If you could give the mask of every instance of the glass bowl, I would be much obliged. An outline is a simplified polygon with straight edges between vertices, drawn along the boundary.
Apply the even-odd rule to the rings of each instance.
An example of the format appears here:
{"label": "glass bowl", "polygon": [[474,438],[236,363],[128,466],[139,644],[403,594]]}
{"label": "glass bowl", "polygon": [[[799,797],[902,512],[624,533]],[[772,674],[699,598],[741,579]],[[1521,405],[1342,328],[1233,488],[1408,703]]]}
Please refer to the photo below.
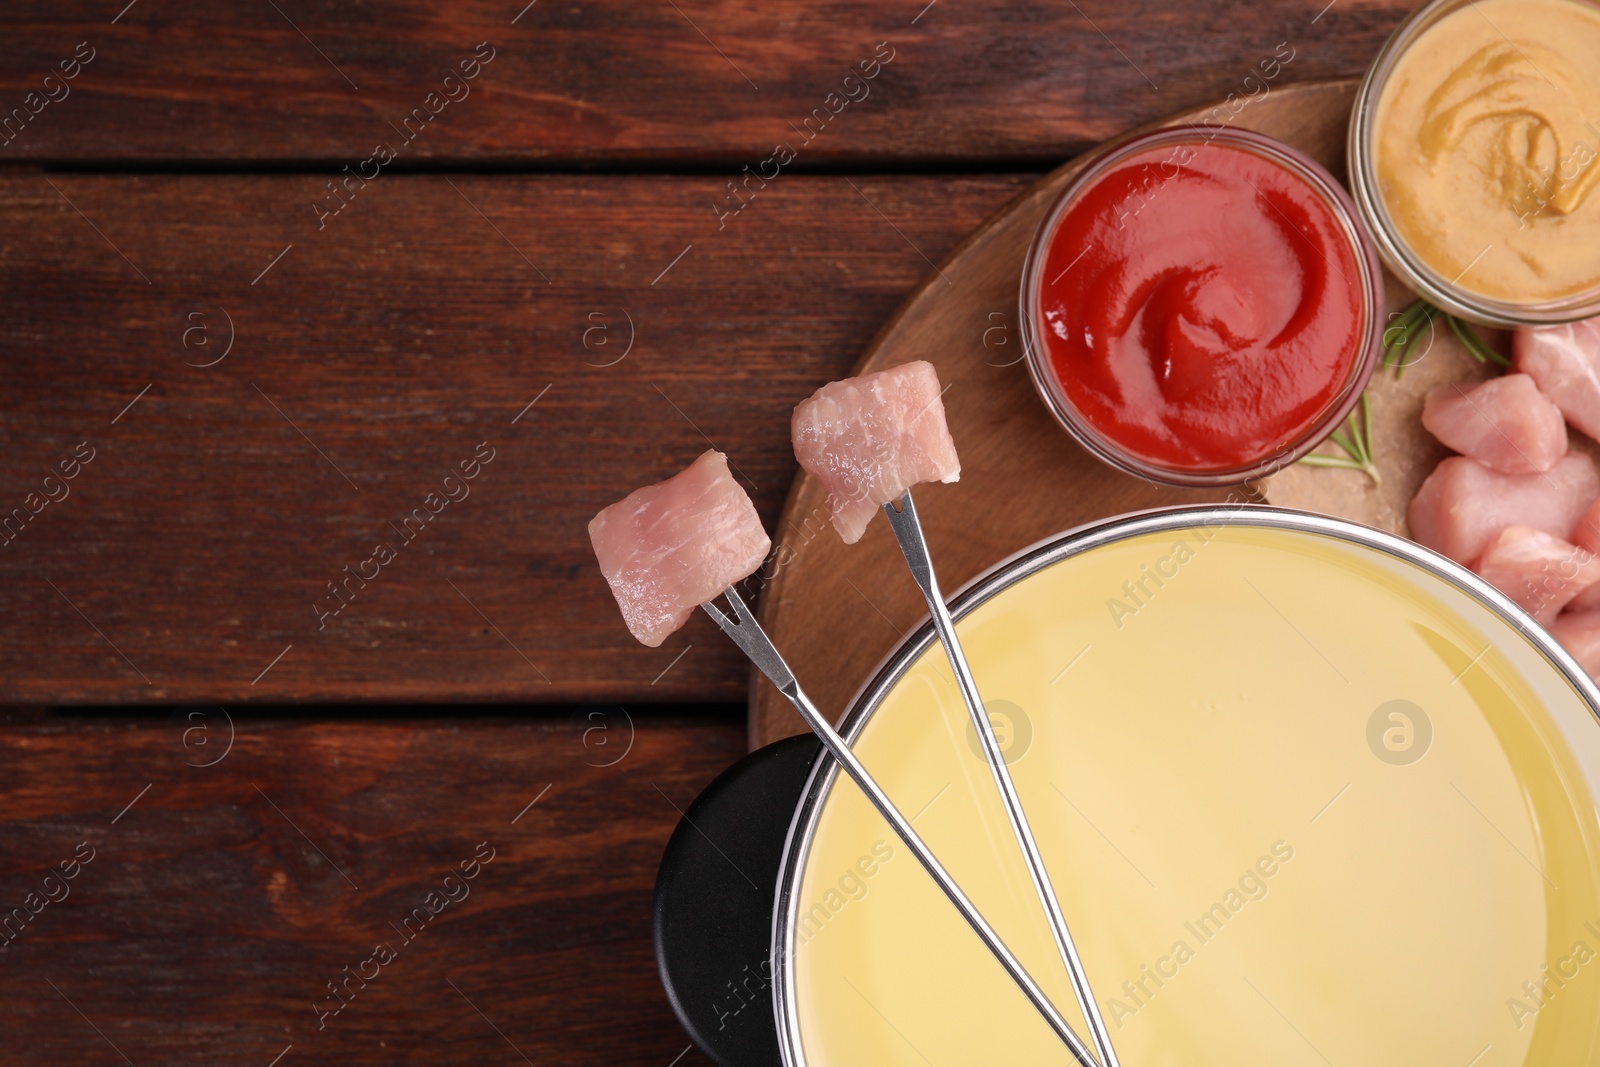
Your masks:
{"label": "glass bowl", "polygon": [[[1384,90],[1400,61],[1427,30],[1455,12],[1471,5],[1474,0],[1433,0],[1417,9],[1394,31],[1369,68],[1361,84],[1348,127],[1347,155],[1351,192],[1362,217],[1373,236],[1384,264],[1406,285],[1438,307],[1465,320],[1503,328],[1557,324],[1600,315],[1600,285],[1573,295],[1545,301],[1516,302],[1475,292],[1434,269],[1413,250],[1391,219],[1379,180],[1376,157],[1377,113]],[[1585,7],[1598,7],[1583,0],[1566,0]]]}
{"label": "glass bowl", "polygon": [[[1156,483],[1184,487],[1211,487],[1241,484],[1271,474],[1301,459],[1337,429],[1354,408],[1380,359],[1384,301],[1380,261],[1348,195],[1333,176],[1306,154],[1267,136],[1244,130],[1195,126],[1168,127],[1108,144],[1094,154],[1058,196],[1044,215],[1030,243],[1021,277],[1019,315],[1026,359],[1035,388],[1056,420],[1080,445],[1107,464]],[[1136,453],[1095,427],[1084,417],[1062,387],[1044,344],[1041,295],[1049,249],[1061,221],[1078,199],[1119,163],[1152,147],[1217,145],[1246,150],[1266,159],[1298,178],[1320,197],[1338,223],[1359,272],[1362,321],[1356,335],[1361,340],[1347,377],[1325,409],[1296,437],[1248,464],[1226,469],[1186,467],[1164,464]]]}

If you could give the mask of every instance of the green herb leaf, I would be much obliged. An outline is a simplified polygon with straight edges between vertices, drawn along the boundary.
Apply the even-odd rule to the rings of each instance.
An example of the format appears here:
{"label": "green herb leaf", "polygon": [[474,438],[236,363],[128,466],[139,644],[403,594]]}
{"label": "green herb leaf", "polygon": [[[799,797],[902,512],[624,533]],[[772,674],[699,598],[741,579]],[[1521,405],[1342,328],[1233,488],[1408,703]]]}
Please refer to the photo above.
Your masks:
{"label": "green herb leaf", "polygon": [[1382,366],[1394,370],[1397,378],[1403,375],[1404,371],[1411,363],[1410,354],[1419,339],[1427,331],[1431,331],[1434,317],[1438,314],[1437,309],[1424,299],[1419,298],[1401,312],[1382,333],[1383,351]]}
{"label": "green herb leaf", "polygon": [[1505,367],[1511,366],[1511,361],[1488,346],[1467,323],[1452,315],[1447,317],[1448,324],[1456,337],[1472,356],[1480,363],[1490,363]]}
{"label": "green herb leaf", "polygon": [[1364,473],[1377,485],[1381,485],[1381,477],[1373,461],[1373,430],[1370,397],[1365,391],[1360,399],[1359,412],[1353,410],[1339,429],[1329,435],[1329,440],[1347,454],[1311,453],[1299,461],[1309,466],[1332,467],[1357,470]]}

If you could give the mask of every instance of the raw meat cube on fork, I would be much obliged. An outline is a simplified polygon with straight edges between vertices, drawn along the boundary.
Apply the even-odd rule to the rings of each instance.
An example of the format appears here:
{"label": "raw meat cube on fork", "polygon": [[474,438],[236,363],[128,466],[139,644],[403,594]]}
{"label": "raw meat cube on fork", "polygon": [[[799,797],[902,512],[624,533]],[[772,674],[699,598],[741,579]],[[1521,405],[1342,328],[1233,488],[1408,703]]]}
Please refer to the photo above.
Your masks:
{"label": "raw meat cube on fork", "polygon": [[770,541],[746,492],[731,476],[725,454],[709,449],[685,470],[660,483],[642,488],[598,513],[588,527],[596,557],[633,636],[647,646],[656,647],[687,621],[694,609],[758,569],[770,548]]}

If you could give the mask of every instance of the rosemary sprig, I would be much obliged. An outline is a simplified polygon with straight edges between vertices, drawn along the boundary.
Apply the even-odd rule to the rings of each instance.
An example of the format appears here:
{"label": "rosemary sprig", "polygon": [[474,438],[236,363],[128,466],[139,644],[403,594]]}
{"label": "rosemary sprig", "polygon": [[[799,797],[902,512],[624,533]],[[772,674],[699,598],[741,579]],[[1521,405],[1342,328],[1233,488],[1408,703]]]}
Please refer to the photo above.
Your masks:
{"label": "rosemary sprig", "polygon": [[[1508,359],[1487,345],[1469,324],[1453,315],[1444,313],[1425,299],[1419,298],[1405,308],[1384,331],[1382,337],[1382,366],[1393,370],[1398,379],[1412,362],[1411,354],[1426,325],[1431,329],[1435,316],[1442,317],[1455,337],[1477,362],[1508,367],[1512,364]],[[1359,415],[1353,410],[1339,429],[1329,435],[1329,439],[1345,454],[1308,453],[1300,462],[1313,466],[1342,468],[1363,471],[1375,485],[1383,484],[1373,458],[1373,432],[1370,395],[1363,392],[1359,407]]]}
{"label": "rosemary sprig", "polygon": [[1455,337],[1473,358],[1482,363],[1490,363],[1505,367],[1512,365],[1508,359],[1488,346],[1470,325],[1453,315],[1444,313],[1425,299],[1419,298],[1401,312],[1396,320],[1385,328],[1382,337],[1383,353],[1382,366],[1394,370],[1397,378],[1414,362],[1410,357],[1417,340],[1422,336],[1424,323],[1431,328],[1435,317],[1442,317]]}
{"label": "rosemary sprig", "polygon": [[1401,312],[1398,318],[1384,330],[1382,336],[1383,351],[1382,366],[1394,370],[1397,378],[1403,375],[1405,369],[1411,364],[1410,353],[1423,333],[1422,327],[1425,323],[1431,329],[1436,309],[1424,299],[1419,298]]}
{"label": "rosemary sprig", "polygon": [[1307,454],[1300,462],[1313,466],[1346,468],[1362,471],[1378,486],[1383,483],[1373,459],[1373,434],[1370,398],[1364,391],[1360,401],[1360,418],[1353,409],[1340,429],[1330,434],[1330,440],[1345,452],[1344,456],[1317,453]]}
{"label": "rosemary sprig", "polygon": [[1495,364],[1505,367],[1511,367],[1511,361],[1488,346],[1469,325],[1452,315],[1447,317],[1448,325],[1458,340],[1478,362]]}

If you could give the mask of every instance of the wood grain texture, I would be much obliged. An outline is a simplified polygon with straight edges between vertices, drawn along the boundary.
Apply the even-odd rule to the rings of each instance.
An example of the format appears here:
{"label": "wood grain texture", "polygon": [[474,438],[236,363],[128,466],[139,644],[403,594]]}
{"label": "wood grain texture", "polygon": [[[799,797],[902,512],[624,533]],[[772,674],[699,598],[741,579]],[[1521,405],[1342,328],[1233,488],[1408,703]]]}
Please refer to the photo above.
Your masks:
{"label": "wood grain texture", "polygon": [[[1092,520],[1144,508],[1225,498],[1226,493],[1169,489],[1114,471],[1073,444],[1038,400],[1021,355],[1016,323],[1017,292],[1027,244],[1053,197],[1080,168],[1076,161],[1052,172],[967,239],[888,321],[852,373],[861,373],[920,359],[934,363],[947,390],[944,407],[963,463],[961,481],[917,490],[917,507],[943,587],[951,593],[985,569],[1038,540]],[[927,616],[886,521],[874,521],[858,544],[845,546],[829,525],[826,495],[818,479],[802,473],[783,508],[773,563],[762,574],[761,620],[820,709],[837,717],[879,661]],[[1355,83],[1343,81],[1281,89],[1240,110],[1232,125],[1264,132],[1297,146],[1340,175],[1345,131]],[[805,731],[804,723],[776,691],[757,676],[751,686],[751,747]],[[1173,116],[1171,122],[1197,121],[1209,108]]]}
{"label": "wood grain texture", "polygon": [[907,0],[883,5],[822,0],[559,3],[554,0],[369,0],[354,5],[333,0],[107,0],[93,4],[11,0],[0,14],[0,103],[7,115],[84,41],[96,52],[61,101],[43,104],[0,151],[0,160],[314,163],[333,171],[367,157],[483,41],[496,51],[460,101],[444,106],[395,164],[463,160],[563,165],[625,161],[752,169],[838,92],[851,71],[887,41],[894,59],[802,149],[795,165],[864,160],[1049,166],[1097,141],[1197,102],[1239,91],[1254,65],[1286,41],[1296,50],[1288,77],[1299,80],[1358,74],[1411,6],[1410,0],[1236,0],[1202,5],[1106,0],[1035,4],[1006,0]]}
{"label": "wood grain texture", "polygon": [[[0,913],[12,923],[0,937],[0,1014],[8,1063],[180,1063],[436,1065],[497,1064],[707,1064],[679,1029],[655,976],[649,907],[659,857],[683,807],[742,749],[743,723],[734,716],[626,718],[611,708],[546,717],[421,720],[377,716],[341,723],[234,716],[231,724],[215,709],[193,721],[32,716],[0,733]],[[71,880],[45,878],[82,845],[92,857]],[[463,884],[459,865],[491,852],[494,857]],[[389,963],[364,965],[381,942],[395,953]],[[335,1013],[329,981],[340,984],[349,1003]],[[370,978],[343,985],[348,968]]]}
{"label": "wood grain texture", "polygon": [[[364,187],[319,231],[307,207],[324,183],[304,176],[53,176],[0,179],[0,397],[0,516],[14,523],[0,538],[0,700],[16,702],[395,700],[744,699],[744,662],[707,620],[697,619],[660,649],[642,649],[628,635],[593,560],[585,526],[594,513],[635,487],[671,475],[712,443],[728,452],[770,524],[795,470],[787,432],[789,408],[823,381],[840,376],[907,290],[970,229],[1028,184],[1019,177],[784,177],[719,230],[708,209],[713,179],[387,176]],[[429,516],[448,475],[485,443],[495,454],[457,501]],[[44,481],[86,441],[95,456],[69,481]],[[396,553],[363,588],[343,568],[367,573],[376,543]],[[399,529],[419,507],[430,521],[408,542]],[[317,614],[337,607],[330,581],[354,598],[331,620]]]}

